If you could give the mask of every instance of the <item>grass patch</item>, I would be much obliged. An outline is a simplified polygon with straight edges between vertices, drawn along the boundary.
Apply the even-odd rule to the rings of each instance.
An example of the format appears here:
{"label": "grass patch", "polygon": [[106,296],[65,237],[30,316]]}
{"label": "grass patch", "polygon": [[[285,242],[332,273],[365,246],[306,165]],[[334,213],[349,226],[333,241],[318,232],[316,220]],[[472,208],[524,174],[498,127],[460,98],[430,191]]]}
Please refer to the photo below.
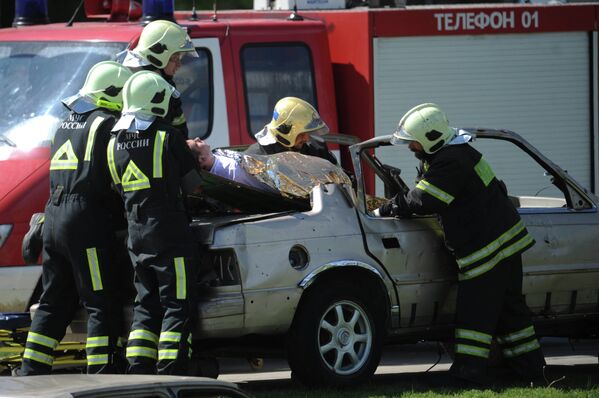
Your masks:
{"label": "grass patch", "polygon": [[[407,374],[377,375],[367,384],[358,387],[347,389],[312,389],[301,386],[286,380],[240,383],[240,387],[257,398],[447,398],[451,397],[470,398],[599,398],[599,365],[578,365],[576,366],[556,366],[548,367],[546,371],[546,378],[549,383],[545,382],[540,386],[533,386],[509,376],[498,377],[495,383],[487,389],[475,389],[456,386],[448,372],[423,372]],[[546,386],[552,382],[551,386]]]}
{"label": "grass patch", "polygon": [[428,391],[421,392],[411,391],[382,391],[378,388],[367,390],[362,389],[350,391],[319,390],[303,391],[278,391],[254,393],[255,398],[357,398],[444,398],[452,397],[469,398],[520,398],[524,397],[529,398],[595,398],[599,396],[599,389],[581,390],[582,389],[568,390],[562,390],[554,388],[510,388],[502,391],[486,390],[466,390]]}

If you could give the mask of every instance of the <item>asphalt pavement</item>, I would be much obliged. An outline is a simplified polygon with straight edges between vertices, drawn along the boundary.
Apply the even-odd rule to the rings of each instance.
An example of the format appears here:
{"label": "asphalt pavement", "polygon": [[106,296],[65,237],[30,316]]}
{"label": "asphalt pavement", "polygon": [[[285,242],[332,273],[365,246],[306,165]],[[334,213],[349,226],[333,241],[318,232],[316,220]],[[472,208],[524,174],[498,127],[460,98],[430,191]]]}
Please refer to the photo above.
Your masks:
{"label": "asphalt pavement", "polygon": [[[384,347],[382,360],[374,376],[380,379],[394,375],[410,374],[417,375],[426,372],[447,372],[452,361],[448,354],[435,343],[423,342],[422,343],[410,344]],[[589,371],[599,373],[599,340],[569,340],[565,338],[542,338],[541,343],[548,366],[561,369],[569,369],[575,373],[575,367]],[[220,372],[219,379],[234,382],[242,385],[246,383],[264,382],[269,381],[284,385],[291,382],[291,373],[285,359],[271,358],[264,359],[263,365],[259,368],[253,367],[247,359],[219,358]]]}

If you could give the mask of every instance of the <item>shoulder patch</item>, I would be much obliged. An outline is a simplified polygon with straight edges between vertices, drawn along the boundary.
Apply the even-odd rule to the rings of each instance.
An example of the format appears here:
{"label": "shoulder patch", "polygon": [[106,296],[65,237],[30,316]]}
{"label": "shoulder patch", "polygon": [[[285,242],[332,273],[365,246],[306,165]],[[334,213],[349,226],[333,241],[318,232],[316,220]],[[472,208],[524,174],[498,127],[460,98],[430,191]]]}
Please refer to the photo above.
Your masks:
{"label": "shoulder patch", "polygon": [[55,153],[51,160],[50,166],[50,170],[76,170],[78,163],[78,159],[73,149],[71,141],[67,140]]}

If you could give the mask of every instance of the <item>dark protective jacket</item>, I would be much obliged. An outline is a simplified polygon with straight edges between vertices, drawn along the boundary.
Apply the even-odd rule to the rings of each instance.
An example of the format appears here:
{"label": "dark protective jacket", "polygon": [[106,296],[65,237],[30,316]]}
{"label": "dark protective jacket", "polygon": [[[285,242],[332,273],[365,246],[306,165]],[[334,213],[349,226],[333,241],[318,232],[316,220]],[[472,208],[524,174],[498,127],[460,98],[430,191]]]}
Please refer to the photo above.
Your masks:
{"label": "dark protective jacket", "polygon": [[106,148],[115,119],[115,114],[100,109],[80,114],[72,112],[60,123],[51,146],[50,177],[51,194],[45,209],[42,252],[43,262],[43,292],[28,335],[22,366],[23,374],[28,375],[50,373],[56,344],[64,337],[65,329],[71,321],[80,299],[88,313],[87,329],[88,343],[86,348],[89,373],[115,373],[111,357],[120,329],[120,320],[114,311],[116,298],[113,271],[115,267],[115,241],[113,232],[116,225],[115,220],[122,220],[122,206],[119,198],[110,186],[110,177],[106,165]]}
{"label": "dark protective jacket", "polygon": [[[177,98],[173,97],[169,103],[169,107],[167,115],[165,120],[180,131],[185,139],[189,139],[189,130],[187,125],[187,121],[182,107],[182,102],[180,97]],[[165,75],[163,72],[162,75],[169,84],[176,88],[176,85],[172,77]]]}
{"label": "dark protective jacket", "polygon": [[[337,160],[333,154],[328,149],[325,143],[322,143],[314,140],[310,140],[302,146],[299,152],[301,154],[319,157],[327,160],[336,165],[337,164]],[[251,155],[269,155],[284,152],[292,150],[278,143],[263,146],[256,142],[246,149],[245,153]]]}
{"label": "dark protective jacket", "polygon": [[56,133],[51,146],[50,179],[51,200],[67,194],[78,194],[89,198],[99,204],[101,208],[108,210],[113,214],[122,213],[120,199],[110,188],[110,176],[106,169],[106,147],[110,137],[110,131],[116,120],[117,114],[102,109],[98,109],[81,115],[73,112],[61,123]]}
{"label": "dark protective jacket", "polygon": [[[144,246],[134,251],[143,252],[152,257],[174,248],[184,249],[193,243],[183,203],[181,188],[182,177],[197,167],[197,162],[180,133],[169,124],[156,120],[148,130],[130,133],[125,130],[119,131],[110,141],[107,152],[109,169],[114,183],[119,190],[123,199],[129,223],[130,244]],[[133,237],[138,236],[143,230],[143,242],[132,242]]]}
{"label": "dark protective jacket", "polygon": [[508,197],[503,183],[497,179],[493,171],[482,155],[468,144],[446,146],[426,159],[422,178],[415,187],[405,195],[398,195],[392,201],[381,208],[381,215],[439,214],[444,231],[447,244],[453,250],[460,268],[460,279],[470,279],[487,272],[503,259],[522,252],[534,244],[534,240],[528,233],[511,201]]}

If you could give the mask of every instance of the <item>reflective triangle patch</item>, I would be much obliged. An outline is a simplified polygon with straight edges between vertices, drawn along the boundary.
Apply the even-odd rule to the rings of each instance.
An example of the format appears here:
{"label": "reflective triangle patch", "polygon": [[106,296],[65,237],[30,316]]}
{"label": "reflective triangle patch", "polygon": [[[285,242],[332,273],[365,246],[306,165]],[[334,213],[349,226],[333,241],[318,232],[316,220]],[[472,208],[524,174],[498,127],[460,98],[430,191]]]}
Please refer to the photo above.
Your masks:
{"label": "reflective triangle patch", "polygon": [[50,166],[50,170],[77,170],[78,159],[74,151],[70,140],[67,140],[55,153],[51,160]]}
{"label": "reflective triangle patch", "polygon": [[140,190],[150,188],[150,182],[148,178],[139,168],[131,159],[122,177],[121,182],[124,192],[131,191]]}

